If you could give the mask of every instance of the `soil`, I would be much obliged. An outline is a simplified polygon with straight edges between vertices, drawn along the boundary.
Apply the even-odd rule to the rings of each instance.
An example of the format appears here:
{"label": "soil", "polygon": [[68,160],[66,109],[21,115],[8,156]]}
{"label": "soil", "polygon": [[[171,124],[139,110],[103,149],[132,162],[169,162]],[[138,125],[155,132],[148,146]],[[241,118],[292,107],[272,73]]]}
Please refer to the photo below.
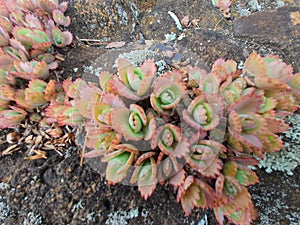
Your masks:
{"label": "soil", "polygon": [[[279,54],[284,61],[293,65],[295,72],[299,71],[300,47],[300,25],[299,18],[300,4],[299,0],[273,1],[235,1],[232,8],[232,18],[224,19],[222,14],[208,1],[178,0],[144,0],[135,2],[126,0],[100,1],[74,0],[69,3],[68,14],[73,22],[69,29],[75,36],[74,46],[60,50],[66,60],[60,64],[61,80],[70,76],[74,79],[78,77],[91,81],[97,81],[97,73],[102,70],[108,70],[115,72],[113,66],[118,55],[148,48],[149,44],[158,51],[156,57],[165,61],[168,66],[176,66],[187,63],[208,69],[216,59],[221,57],[234,59],[238,62],[242,61],[254,50],[262,54]],[[217,224],[212,211],[195,210],[189,217],[185,216],[180,204],[176,202],[176,192],[169,186],[158,186],[153,195],[146,201],[140,196],[136,187],[122,185],[108,186],[103,175],[94,170],[89,163],[79,165],[78,147],[72,146],[65,149],[62,156],[54,152],[49,152],[46,159],[40,159],[32,161],[24,160],[24,151],[17,152],[10,156],[0,157],[0,223],[9,225],[24,224],[75,224],[105,224],[154,225]],[[256,170],[261,183],[249,188],[258,211],[258,218],[253,224],[261,225],[274,224],[278,225],[299,224],[300,212],[300,166],[294,170],[294,176],[289,176],[281,172],[266,173],[262,170]],[[99,39],[99,42],[126,41],[125,47],[117,49],[106,49],[105,45],[93,46],[79,39]],[[186,15],[194,23],[180,31],[167,11],[174,12],[180,20]],[[178,37],[182,34],[186,36],[181,40],[175,40],[165,43],[165,35],[173,33]],[[167,55],[164,45],[171,48],[173,54]],[[0,150],[6,149],[7,144],[3,144]],[[287,15],[299,15],[296,19]],[[1,135],[3,139],[7,131],[3,131]],[[271,32],[275,25],[277,30]]]}

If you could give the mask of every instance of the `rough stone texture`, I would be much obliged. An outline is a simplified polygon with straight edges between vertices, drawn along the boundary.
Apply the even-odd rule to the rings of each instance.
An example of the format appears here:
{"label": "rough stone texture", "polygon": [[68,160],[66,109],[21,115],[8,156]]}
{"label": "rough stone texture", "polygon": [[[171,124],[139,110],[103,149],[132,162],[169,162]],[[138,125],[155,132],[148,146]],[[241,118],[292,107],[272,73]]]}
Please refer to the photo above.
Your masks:
{"label": "rough stone texture", "polygon": [[125,39],[132,39],[134,34],[137,23],[138,13],[139,13],[137,7],[134,3],[134,1],[122,0],[103,0],[99,1],[91,0],[73,0],[69,2],[69,7],[68,12],[72,11],[71,16],[72,23],[70,27],[75,35],[80,38],[99,39],[106,41]]}
{"label": "rough stone texture", "polygon": [[283,52],[283,54],[288,55],[289,52],[292,58],[288,58],[289,62],[294,64],[295,70],[298,71],[300,64],[300,7],[284,7],[277,10],[272,11],[268,11],[252,14],[248,16],[237,18],[234,22],[233,29],[234,27],[234,35],[237,37],[242,37],[254,40],[262,44],[265,44],[272,48],[277,49]]}

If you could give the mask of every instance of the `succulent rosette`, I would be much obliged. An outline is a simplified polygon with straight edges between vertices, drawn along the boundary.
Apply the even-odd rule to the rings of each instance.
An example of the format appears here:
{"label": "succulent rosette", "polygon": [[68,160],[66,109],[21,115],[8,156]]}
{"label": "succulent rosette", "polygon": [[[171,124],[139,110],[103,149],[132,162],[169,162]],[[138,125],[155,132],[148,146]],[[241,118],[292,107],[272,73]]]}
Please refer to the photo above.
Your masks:
{"label": "succulent rosette", "polygon": [[156,74],[156,67],[153,60],[149,60],[144,62],[140,67],[133,67],[131,63],[124,59],[120,58],[118,61],[118,69],[119,77],[115,76],[113,82],[114,87],[120,95],[133,100],[139,100],[145,97],[152,85],[153,80]]}
{"label": "succulent rosette", "polygon": [[200,90],[206,93],[214,94],[218,93],[219,89],[219,86],[222,80],[221,76],[220,78],[217,72],[214,72],[208,73],[204,70],[197,67],[193,67],[189,66],[185,68],[188,74],[189,84],[189,86],[193,87],[197,87]]}
{"label": "succulent rosette", "polygon": [[224,216],[228,217],[228,220],[236,224],[243,224],[245,221],[247,225],[252,222],[252,218],[254,210],[254,206],[251,200],[251,196],[245,187],[246,186],[252,185],[258,182],[258,178],[256,174],[251,170],[247,167],[240,164],[234,161],[229,161],[224,164],[222,174],[220,174],[216,181],[215,187],[216,191],[218,206],[214,209],[216,217],[219,223],[222,224],[224,223]]}
{"label": "succulent rosette", "polygon": [[186,160],[189,165],[200,173],[204,176],[207,177],[214,178],[218,176],[223,165],[222,160],[218,157],[222,154],[226,152],[226,147],[220,143],[215,141],[209,140],[201,140],[200,136],[196,134],[191,138],[190,145],[190,153],[186,156]]}
{"label": "succulent rosette", "polygon": [[19,61],[14,61],[14,66],[16,70],[15,72],[11,72],[13,75],[27,80],[36,79],[40,79],[44,80],[48,78],[49,76],[49,70],[46,62],[42,61],[36,61],[34,60],[32,61],[23,62]]}
{"label": "succulent rosette", "polygon": [[111,93],[106,92],[102,94],[100,100],[95,102],[93,114],[95,122],[103,127],[108,127],[110,128],[112,126],[111,115],[115,108],[125,107],[125,105],[123,101],[117,96]]}
{"label": "succulent rosette", "polygon": [[31,48],[43,50],[47,50],[51,47],[52,43],[49,37],[45,32],[41,30],[28,28],[24,27],[15,27],[12,32],[15,39],[19,41],[21,43],[27,48]]}
{"label": "succulent rosette", "polygon": [[158,127],[153,135],[151,142],[151,148],[154,149],[158,146],[159,148],[164,154],[169,155],[173,157],[182,157],[186,155],[189,151],[189,144],[186,137],[181,132],[180,128],[172,124],[169,123],[162,126]]}
{"label": "succulent rosette", "polygon": [[86,158],[91,158],[99,156],[105,154],[106,152],[110,152],[116,147],[114,146],[119,144],[121,140],[121,135],[117,133],[110,129],[104,129],[103,127],[99,127],[95,124],[90,124],[86,123],[86,129],[87,135],[86,133],[85,143],[86,147],[91,148],[92,150],[84,154],[85,159]]}
{"label": "succulent rosette", "polygon": [[231,105],[233,103],[239,99],[243,94],[245,91],[247,84],[247,82],[245,78],[241,77],[238,78],[233,80],[231,76],[224,82],[223,82],[221,86],[220,87],[220,92],[227,106]]}
{"label": "succulent rosette", "polygon": [[186,94],[186,87],[183,82],[182,84],[181,78],[181,74],[178,72],[173,72],[175,71],[167,73],[163,76],[158,78],[155,83],[153,92],[150,97],[150,101],[152,106],[157,112],[162,113],[166,113],[171,110],[175,108],[184,97]]}
{"label": "succulent rosette", "polygon": [[202,130],[207,131],[211,130],[219,125],[220,119],[222,115],[224,109],[224,105],[222,97],[216,94],[205,94],[203,93],[194,99],[190,104],[187,109],[184,110],[182,116],[183,114],[183,119],[192,127],[197,130]]}
{"label": "succulent rosette", "polygon": [[112,111],[111,117],[112,121],[112,125],[113,129],[123,135],[125,139],[132,140],[140,140],[142,139],[147,140],[151,139],[153,133],[156,128],[156,124],[154,116],[150,113],[146,114],[140,106],[135,104],[131,104],[129,109],[125,107],[118,108]]}

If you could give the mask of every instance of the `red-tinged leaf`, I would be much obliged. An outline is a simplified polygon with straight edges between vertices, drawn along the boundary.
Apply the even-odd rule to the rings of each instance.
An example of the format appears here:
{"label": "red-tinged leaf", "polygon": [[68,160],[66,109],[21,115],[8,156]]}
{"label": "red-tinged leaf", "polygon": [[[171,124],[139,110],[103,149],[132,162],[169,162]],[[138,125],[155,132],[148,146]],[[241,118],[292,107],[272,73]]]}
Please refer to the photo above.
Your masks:
{"label": "red-tinged leaf", "polygon": [[105,149],[100,149],[102,150],[97,149],[93,149],[95,150],[92,150],[88,152],[83,155],[84,158],[95,158],[103,155],[106,151]]}
{"label": "red-tinged leaf", "polygon": [[269,131],[273,133],[281,133],[285,132],[289,129],[289,125],[284,122],[285,121],[281,119],[271,118],[265,118],[266,122],[266,125]]}
{"label": "red-tinged leaf", "polygon": [[224,184],[225,178],[223,174],[221,173],[220,173],[216,180],[215,184],[216,196],[219,199],[221,199],[223,194]]}
{"label": "red-tinged leaf", "polygon": [[40,43],[36,43],[32,45],[32,48],[35,50],[46,51],[52,46],[52,42],[44,42]]}
{"label": "red-tinged leaf", "polygon": [[140,101],[140,97],[139,97],[127,86],[123,83],[117,78],[115,77],[113,81],[113,87],[117,90],[118,94],[129,99],[138,101],[139,99]]}
{"label": "red-tinged leaf", "polygon": [[128,83],[127,75],[127,71],[130,69],[132,69],[132,65],[128,60],[121,58],[119,58],[118,61],[118,71],[120,78],[123,83],[127,85]]}
{"label": "red-tinged leaf", "polygon": [[34,108],[33,106],[28,104],[25,99],[25,91],[24,89],[20,89],[16,91],[14,98],[14,100],[17,104],[19,106],[26,109],[26,110],[30,111]]}
{"label": "red-tinged leaf", "polygon": [[262,103],[263,105],[263,99],[261,95],[257,93],[253,92],[243,96],[227,108],[227,112],[233,111],[234,110],[239,114],[245,114],[251,112],[259,112],[259,108],[260,110]]}
{"label": "red-tinged leaf", "polygon": [[69,26],[71,21],[69,16],[64,16],[63,12],[61,10],[57,9],[56,9],[52,11],[52,16],[54,20],[57,25],[61,25],[66,27]]}
{"label": "red-tinged leaf", "polygon": [[100,86],[103,91],[107,91],[107,82],[110,80],[112,80],[113,76],[114,75],[106,71],[101,71],[101,73],[99,75],[99,82]]}
{"label": "red-tinged leaf", "polygon": [[228,116],[228,122],[229,126],[231,126],[234,131],[240,133],[243,131],[241,123],[239,119],[238,113],[235,111],[231,111]]}
{"label": "red-tinged leaf", "polygon": [[284,84],[288,83],[291,79],[293,75],[293,69],[291,65],[288,65],[285,63],[280,59],[279,60],[279,56],[274,56],[270,55],[264,57],[264,61],[266,65],[267,69],[267,76],[273,79],[279,80],[280,82]]}
{"label": "red-tinged leaf", "polygon": [[71,106],[65,106],[60,112],[57,118],[57,121],[59,125],[64,126],[62,125],[77,126],[82,125],[84,122],[84,118],[76,108]]}
{"label": "red-tinged leaf", "polygon": [[176,188],[182,185],[186,177],[186,173],[184,169],[180,169],[176,174],[169,179],[169,184],[173,185]]}
{"label": "red-tinged leaf", "polygon": [[25,93],[25,100],[30,106],[34,107],[38,107],[43,105],[47,103],[44,96],[45,96],[44,92],[46,88],[47,84],[47,83],[41,80],[37,80],[31,80],[29,83],[28,88],[26,88]]}
{"label": "red-tinged leaf", "polygon": [[192,176],[188,176],[185,180],[183,184],[180,186],[179,187],[177,194],[177,201],[181,201],[181,203],[186,215],[190,215],[193,208],[197,205],[197,201],[200,200],[200,190],[198,186],[198,185],[195,184],[195,178]]}
{"label": "red-tinged leaf", "polygon": [[258,54],[255,52],[253,52],[246,60],[243,67],[243,72],[247,77],[249,79],[253,80],[254,77],[263,77],[267,75],[267,70],[263,57],[262,57]]}
{"label": "red-tinged leaf", "polygon": [[58,0],[37,0],[37,2],[39,6],[40,7],[44,10],[48,12],[48,13],[52,13],[53,10],[57,8],[58,8]]}
{"label": "red-tinged leaf", "polygon": [[0,84],[0,99],[8,101],[12,101],[14,100],[15,90],[11,85],[5,84]]}
{"label": "red-tinged leaf", "polygon": [[25,118],[27,114],[27,112],[17,107],[10,106],[11,109],[10,110],[6,110],[0,111],[0,128],[9,128],[14,127],[20,124]]}
{"label": "red-tinged leaf", "polygon": [[226,177],[227,176],[235,177],[236,174],[238,169],[238,164],[236,162],[232,161],[229,161],[225,163],[223,169],[223,173]]}
{"label": "red-tinged leaf", "polygon": [[265,134],[265,136],[263,136],[261,135],[260,137],[263,142],[264,146],[264,151],[267,152],[275,152],[280,150],[284,147],[283,142],[279,137],[279,136],[272,133],[267,133],[269,134]]}
{"label": "red-tinged leaf", "polygon": [[56,91],[55,85],[55,81],[54,80],[50,80],[47,85],[45,91],[45,95],[44,97],[47,102],[48,102],[55,97]]}
{"label": "red-tinged leaf", "polygon": [[257,175],[256,176],[255,172],[244,166],[238,165],[238,169],[235,175],[235,177],[242,185],[247,186],[255,184],[259,182]]}
{"label": "red-tinged leaf", "polygon": [[154,191],[156,187],[157,183],[157,168],[155,160],[152,156],[156,154],[155,152],[147,152],[149,153],[145,153],[139,157],[135,164],[135,169],[131,178],[130,182],[133,183],[137,182],[138,186],[138,189],[144,199],[147,199]]}
{"label": "red-tinged leaf", "polygon": [[121,41],[119,42],[112,42],[108,44],[105,48],[109,49],[110,48],[119,48],[123,47],[126,43],[127,42]]}
{"label": "red-tinged leaf", "polygon": [[38,19],[35,15],[31,14],[26,14],[25,17],[25,19],[27,27],[33,28],[41,30],[43,30],[43,25],[39,19],[39,17]]}
{"label": "red-tinged leaf", "polygon": [[[131,153],[122,149],[120,149],[116,148],[116,151],[114,151],[108,154],[104,157],[102,159],[103,162],[107,162],[108,164],[106,168],[106,178],[110,184],[115,184],[121,182],[127,175],[129,171],[128,171],[133,162],[135,158],[135,154],[131,152]],[[134,148],[136,147],[132,146],[130,146]]]}

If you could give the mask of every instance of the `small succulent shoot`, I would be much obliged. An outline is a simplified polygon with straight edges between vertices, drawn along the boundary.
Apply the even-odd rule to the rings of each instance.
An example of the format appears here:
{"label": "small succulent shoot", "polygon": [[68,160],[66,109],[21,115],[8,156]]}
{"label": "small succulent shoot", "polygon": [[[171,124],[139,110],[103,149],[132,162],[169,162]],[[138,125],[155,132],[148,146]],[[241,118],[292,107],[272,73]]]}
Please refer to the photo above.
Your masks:
{"label": "small succulent shoot", "polygon": [[46,50],[52,45],[51,41],[47,34],[43,31],[41,30],[33,29],[22,27],[15,27],[12,32],[15,39],[22,43],[26,48],[36,47],[37,49],[41,44],[45,45],[46,43]]}
{"label": "small succulent shoot", "polygon": [[63,12],[65,12],[67,8],[67,5],[68,3],[64,1],[64,2],[59,3],[59,1],[57,0],[37,0],[38,6],[42,8],[42,9],[50,14],[56,9],[60,9]]}
{"label": "small succulent shoot", "polygon": [[157,153],[153,152],[148,152],[143,154],[138,158],[138,159],[134,165],[135,169],[131,178],[130,182],[133,183],[137,183],[138,185],[138,189],[144,199],[146,199],[151,196],[155,189],[157,184],[157,167],[156,162],[153,156]]}
{"label": "small succulent shoot", "polygon": [[186,86],[180,80],[178,73],[172,72],[170,72],[170,73],[158,78],[155,83],[153,92],[150,97],[151,107],[152,105],[153,109],[159,113],[167,113],[176,107],[183,98],[185,97],[186,93]]}
{"label": "small succulent shoot", "polygon": [[71,21],[70,22],[70,18],[69,16],[65,16],[61,10],[56,9],[52,11],[52,15],[54,20],[57,25],[61,25],[66,27],[69,26]]}
{"label": "small succulent shoot", "polygon": [[10,106],[10,109],[0,111],[0,128],[9,128],[17,126],[21,122],[26,118],[27,114],[28,113],[24,110],[20,108],[14,106]]}
{"label": "small succulent shoot", "polygon": [[220,119],[224,106],[223,101],[221,96],[217,95],[207,94],[208,95],[202,94],[200,95],[194,99],[192,101],[186,110],[183,111],[183,119],[192,127],[197,130],[202,130],[207,131],[211,130],[219,125]]}
{"label": "small succulent shoot", "polygon": [[41,30],[45,29],[43,27],[43,26],[42,22],[39,19],[39,18],[32,14],[28,14],[25,16],[26,26],[29,28]]}
{"label": "small succulent shoot", "polygon": [[196,135],[192,138],[190,146],[191,153],[186,156],[186,160],[189,165],[204,176],[212,178],[216,178],[219,174],[221,169],[222,169],[223,164],[220,158],[219,159],[219,154],[225,153],[226,151],[226,147],[218,142],[209,140],[197,140],[197,135]]}
{"label": "small succulent shoot", "polygon": [[151,142],[151,148],[154,149],[158,146],[161,151],[166,155],[174,157],[182,157],[186,156],[189,151],[189,144],[186,137],[181,132],[180,128],[172,124],[169,123],[162,126],[158,127],[153,135]]}
{"label": "small succulent shoot", "polygon": [[87,147],[92,149],[92,150],[84,154],[85,159],[86,158],[92,158],[103,155],[107,152],[111,152],[115,147],[115,145],[118,145],[121,141],[121,137],[122,136],[110,129],[103,129],[103,127],[98,127],[94,124],[92,125],[88,125],[87,132],[86,141],[85,139],[85,144]]}
{"label": "small succulent shoot", "polygon": [[44,81],[36,79],[29,81],[28,89],[27,87],[25,90],[25,100],[27,103],[29,105],[33,107],[39,107],[47,103],[47,102],[45,99],[45,90],[47,86],[47,83]]}
{"label": "small succulent shoot", "polygon": [[61,48],[71,44],[73,40],[73,38],[72,34],[68,31],[61,31],[58,27],[54,27],[52,30],[52,40],[54,45]]}
{"label": "small succulent shoot", "polygon": [[141,106],[135,104],[131,104],[129,109],[125,107],[119,108],[113,110],[111,116],[113,129],[123,135],[125,139],[130,140],[135,140],[135,141],[144,139],[145,140],[150,140],[156,128],[156,124],[154,116],[150,113],[146,114]]}
{"label": "small succulent shoot", "polygon": [[214,208],[215,214],[217,219],[220,224],[224,224],[224,216],[226,216],[228,220],[236,224],[250,224],[252,221],[252,217],[254,209],[250,194],[245,187],[246,186],[254,184],[258,182],[258,178],[255,173],[248,168],[237,163],[233,161],[228,161],[224,166],[223,170],[223,174],[220,174],[216,181],[216,191],[219,198],[223,203],[218,207]]}
{"label": "small succulent shoot", "polygon": [[144,62],[140,67],[133,67],[131,63],[124,59],[120,58],[118,61],[118,69],[119,77],[115,77],[113,83],[114,88],[117,89],[119,94],[129,99],[135,100],[139,100],[143,98],[147,94],[150,89],[152,85],[153,80],[156,74],[156,67],[153,60],[149,60]]}
{"label": "small succulent shoot", "polygon": [[135,159],[137,154],[139,154],[139,150],[134,146],[130,144],[121,144],[114,146],[115,150],[114,151],[109,153],[102,158],[102,161],[108,163],[106,169],[106,178],[109,184],[115,184],[121,182],[127,175],[129,171],[129,169],[132,165]]}
{"label": "small succulent shoot", "polygon": [[293,70],[291,66],[286,64],[280,60],[277,56],[270,56],[262,57],[254,52],[246,59],[243,69],[243,74],[245,75],[249,85],[254,85],[258,88],[267,90],[272,89],[287,89],[288,87],[287,83],[289,82],[293,75]]}
{"label": "small succulent shoot", "polygon": [[39,79],[46,80],[49,76],[49,71],[47,63],[43,61],[37,61],[34,60],[25,62],[16,61],[14,62],[14,66],[16,70],[16,72],[12,72],[13,75],[21,78],[26,80]]}
{"label": "small succulent shoot", "polygon": [[241,71],[238,71],[237,68],[237,63],[233,60],[226,60],[226,61],[222,58],[218,59],[217,59],[212,66],[211,72],[214,74],[218,75],[217,76],[220,80],[222,82],[228,78],[229,77],[237,78],[240,75]]}
{"label": "small succulent shoot", "polygon": [[186,215],[190,215],[193,208],[195,207],[208,208],[212,208],[215,206],[215,202],[216,196],[214,191],[210,186],[198,179],[191,175],[187,177],[186,178],[184,182],[179,188],[177,194],[177,199],[178,203],[180,201],[183,209],[186,214]]}
{"label": "small succulent shoot", "polygon": [[225,102],[228,106],[235,102],[236,101],[243,95],[243,91],[245,90],[247,85],[247,81],[244,78],[240,77],[234,80],[233,81],[231,75],[220,87],[220,92]]}
{"label": "small succulent shoot", "polygon": [[189,84],[190,87],[196,87],[200,89],[202,91],[208,94],[208,93],[213,94],[217,94],[219,89],[220,82],[221,82],[223,78],[219,77],[218,73],[214,72],[208,73],[204,70],[197,67],[193,67],[189,66],[185,68],[188,74]]}

